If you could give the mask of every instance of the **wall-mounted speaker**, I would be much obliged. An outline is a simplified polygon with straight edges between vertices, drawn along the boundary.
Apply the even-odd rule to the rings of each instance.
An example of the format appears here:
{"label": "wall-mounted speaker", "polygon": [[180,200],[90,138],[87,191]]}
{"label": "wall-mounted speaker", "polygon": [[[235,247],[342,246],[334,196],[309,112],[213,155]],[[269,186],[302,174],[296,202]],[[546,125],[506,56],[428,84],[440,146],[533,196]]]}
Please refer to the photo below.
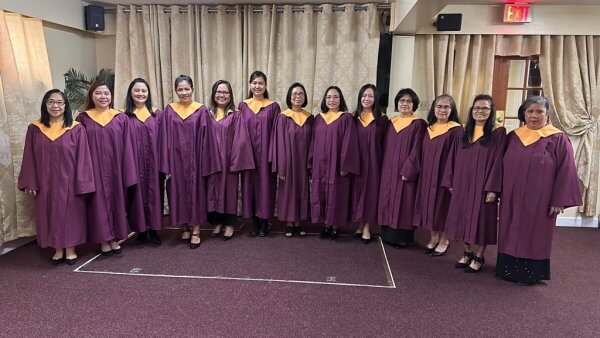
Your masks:
{"label": "wall-mounted speaker", "polygon": [[435,25],[438,31],[460,31],[462,22],[462,14],[438,14],[437,19]]}
{"label": "wall-mounted speaker", "polygon": [[85,26],[86,30],[93,31],[104,31],[105,27],[104,12],[104,8],[101,6],[91,5],[87,5],[89,6],[85,6]]}

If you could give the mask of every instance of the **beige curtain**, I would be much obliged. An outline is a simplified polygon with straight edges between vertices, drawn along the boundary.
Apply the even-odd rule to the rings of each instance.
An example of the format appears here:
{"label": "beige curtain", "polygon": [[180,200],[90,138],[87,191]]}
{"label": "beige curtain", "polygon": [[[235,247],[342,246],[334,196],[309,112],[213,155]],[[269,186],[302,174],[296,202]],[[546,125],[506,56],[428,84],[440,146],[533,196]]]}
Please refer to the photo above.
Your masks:
{"label": "beige curtain", "polygon": [[270,97],[284,106],[288,86],[295,81],[303,82],[309,93],[309,109],[316,113],[325,88],[334,84],[342,88],[351,109],[354,109],[357,92],[362,84],[376,81],[377,54],[379,39],[377,5],[369,4],[366,10],[355,10],[353,5],[346,5],[344,11],[334,10],[332,5],[322,5],[322,12],[314,12],[312,6],[304,6],[300,12],[291,6],[283,6],[283,10],[275,10],[275,6],[217,6],[216,11],[210,10],[208,6],[192,5],[184,7],[169,6],[170,13],[164,13],[165,6],[142,6],[138,13],[135,6],[128,7],[130,12],[125,14],[123,5],[117,8],[117,43],[115,99],[117,107],[123,101],[128,83],[135,77],[142,77],[149,80],[157,107],[172,101],[174,96],[172,81],[180,74],[191,75],[195,82],[196,100],[207,104],[212,84],[220,78],[231,81],[234,90],[236,103],[245,98],[248,91],[247,81],[250,73],[258,69],[267,74]]}
{"label": "beige curtain", "polygon": [[28,124],[39,117],[39,109],[43,94],[52,87],[52,83],[46,46],[41,21],[37,19],[26,18],[18,14],[4,12],[0,10],[0,196],[0,244],[17,238],[35,235],[35,227],[33,209],[33,198],[17,190],[17,181],[21,165],[24,139]]}
{"label": "beige curtain", "polygon": [[415,66],[413,70],[413,81],[415,89],[420,96],[423,104],[420,110],[425,111],[429,109],[434,98],[443,93],[451,94],[456,102],[461,121],[465,121],[467,112],[473,98],[479,93],[491,93],[492,85],[496,38],[492,35],[417,35],[415,41]]}
{"label": "beige curtain", "polygon": [[553,123],[570,135],[577,135],[582,137],[576,152],[576,159],[579,178],[583,186],[584,207],[580,207],[580,212],[587,216],[594,216],[599,214],[597,207],[600,163],[600,36],[543,36],[541,45],[540,66],[545,95],[551,99],[555,112]]}

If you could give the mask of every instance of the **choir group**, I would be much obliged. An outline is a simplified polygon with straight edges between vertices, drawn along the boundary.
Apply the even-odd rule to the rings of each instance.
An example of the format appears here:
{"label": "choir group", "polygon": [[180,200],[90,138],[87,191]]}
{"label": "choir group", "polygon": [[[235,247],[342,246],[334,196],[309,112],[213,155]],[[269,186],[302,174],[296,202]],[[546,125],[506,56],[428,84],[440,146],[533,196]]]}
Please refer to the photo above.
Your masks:
{"label": "choir group", "polygon": [[430,231],[430,238],[423,252],[434,257],[445,255],[451,240],[464,243],[464,252],[455,266],[470,273],[482,270],[486,246],[498,244],[496,275],[519,284],[533,284],[550,277],[550,252],[556,217],[564,208],[582,204],[572,147],[567,136],[549,123],[550,102],[540,96],[527,98],[518,111],[522,126],[507,134],[504,128],[497,125],[493,99],[488,95],[476,96],[463,127],[452,96],[440,95],[433,102],[425,120],[413,116],[421,101],[412,89],[401,89],[394,98],[395,117],[388,118],[380,107],[377,88],[369,83],[360,89],[354,113],[350,112],[340,88],[331,85],[323,95],[319,115],[306,112],[307,94],[304,85],[294,82],[287,92],[285,112],[268,95],[266,74],[256,70],[250,77],[248,98],[236,106],[230,83],[221,79],[214,84],[208,105],[193,101],[194,86],[191,78],[181,74],[174,83],[178,101],[168,104],[162,111],[153,107],[148,83],[139,77],[131,82],[122,111],[113,110],[112,94],[105,82],[94,82],[88,92],[85,108],[74,121],[65,93],[53,88],[42,98],[41,117],[28,127],[18,188],[34,196],[39,246],[55,248],[52,264],[77,263],[75,247],[84,243],[99,243],[102,256],[122,253],[119,241],[127,238],[130,229],[138,233],[137,242],[160,244],[165,180],[170,224],[182,228],[181,240],[195,250],[201,244],[200,227],[210,224],[215,227],[210,236],[230,240],[234,233],[240,195],[243,218],[253,219],[252,236],[268,237],[269,223],[277,203],[277,218],[286,224],[284,236],[305,235],[300,222],[323,224],[321,237],[336,240],[341,228],[356,224],[355,234],[365,245],[371,241],[371,225],[381,224],[383,242],[402,249],[413,241],[414,230],[419,226]]}

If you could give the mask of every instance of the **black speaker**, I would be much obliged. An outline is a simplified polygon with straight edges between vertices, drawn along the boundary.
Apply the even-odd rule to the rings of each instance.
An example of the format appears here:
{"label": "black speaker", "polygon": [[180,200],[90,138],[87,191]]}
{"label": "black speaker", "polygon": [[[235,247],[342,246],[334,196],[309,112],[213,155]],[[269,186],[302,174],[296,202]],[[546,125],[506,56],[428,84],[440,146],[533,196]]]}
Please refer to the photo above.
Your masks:
{"label": "black speaker", "polygon": [[460,31],[462,22],[462,14],[438,14],[436,23],[437,31]]}
{"label": "black speaker", "polygon": [[387,107],[388,103],[390,79],[391,61],[393,35],[390,33],[381,33],[378,53],[377,74],[376,84],[379,94],[379,102],[382,107]]}
{"label": "black speaker", "polygon": [[89,6],[85,6],[85,26],[86,30],[95,31],[104,31],[105,27],[104,12],[104,8],[101,6],[91,5],[87,5]]}

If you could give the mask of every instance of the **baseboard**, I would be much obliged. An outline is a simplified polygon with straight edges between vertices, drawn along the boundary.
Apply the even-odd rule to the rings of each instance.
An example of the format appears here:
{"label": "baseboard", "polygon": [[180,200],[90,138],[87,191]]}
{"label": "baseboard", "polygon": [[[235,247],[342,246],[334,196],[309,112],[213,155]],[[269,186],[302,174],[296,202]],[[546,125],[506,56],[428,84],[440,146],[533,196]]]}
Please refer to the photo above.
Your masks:
{"label": "baseboard", "polygon": [[600,228],[600,221],[598,217],[585,217],[577,216],[575,217],[558,217],[557,220],[556,225],[562,227],[572,227],[593,228]]}
{"label": "baseboard", "polygon": [[36,240],[36,236],[32,236],[30,237],[26,237],[20,238],[7,242],[6,242],[1,246],[0,247],[0,255],[6,254],[7,253],[19,247],[29,243]]}

